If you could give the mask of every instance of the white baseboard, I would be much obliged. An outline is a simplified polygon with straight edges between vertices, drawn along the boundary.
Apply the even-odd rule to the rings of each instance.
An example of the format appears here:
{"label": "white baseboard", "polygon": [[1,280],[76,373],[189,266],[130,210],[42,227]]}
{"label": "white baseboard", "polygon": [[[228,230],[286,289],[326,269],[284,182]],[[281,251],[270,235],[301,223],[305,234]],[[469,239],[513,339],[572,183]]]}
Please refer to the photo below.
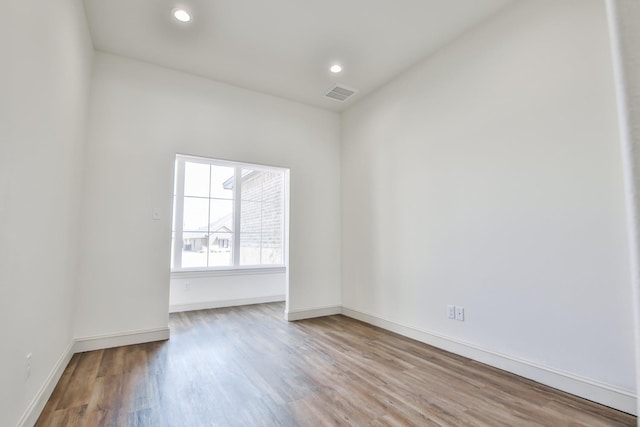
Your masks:
{"label": "white baseboard", "polygon": [[73,355],[74,342],[71,342],[56,363],[44,382],[20,419],[17,424],[18,427],[32,427],[36,422],[61,377],[70,361]]}
{"label": "white baseboard", "polygon": [[180,304],[170,305],[169,310],[170,313],[189,311],[198,310],[219,308],[246,305],[285,301],[286,297],[283,293],[282,295],[277,295],[253,298],[216,301],[210,301],[186,304]]}
{"label": "white baseboard", "polygon": [[637,415],[636,396],[634,392],[538,364],[526,360],[495,352],[446,336],[390,321],[374,315],[343,306],[341,311],[344,315],[399,334],[433,346],[518,375],[555,388],[619,410],[630,414]]}
{"label": "white baseboard", "polygon": [[76,353],[110,348],[114,347],[130,345],[165,340],[169,339],[170,335],[170,330],[167,326],[163,328],[136,331],[89,337],[76,338],[73,350]]}
{"label": "white baseboard", "polygon": [[338,305],[334,306],[328,306],[317,308],[312,309],[292,310],[286,312],[285,317],[287,321],[292,321],[301,320],[318,317],[328,316],[342,313],[342,306]]}

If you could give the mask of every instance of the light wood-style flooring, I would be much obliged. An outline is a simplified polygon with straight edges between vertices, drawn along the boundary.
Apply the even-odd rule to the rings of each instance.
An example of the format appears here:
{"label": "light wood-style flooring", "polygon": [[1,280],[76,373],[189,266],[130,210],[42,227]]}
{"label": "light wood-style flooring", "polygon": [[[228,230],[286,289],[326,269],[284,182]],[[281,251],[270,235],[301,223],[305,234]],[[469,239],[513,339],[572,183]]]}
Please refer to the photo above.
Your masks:
{"label": "light wood-style flooring", "polygon": [[171,314],[171,337],[169,341],[129,346],[78,354],[73,357],[39,419],[36,426],[165,426],[178,427],[219,426],[540,426],[636,426],[635,417],[570,395],[519,377],[342,316],[333,316],[289,323],[283,320],[283,303],[259,305]]}

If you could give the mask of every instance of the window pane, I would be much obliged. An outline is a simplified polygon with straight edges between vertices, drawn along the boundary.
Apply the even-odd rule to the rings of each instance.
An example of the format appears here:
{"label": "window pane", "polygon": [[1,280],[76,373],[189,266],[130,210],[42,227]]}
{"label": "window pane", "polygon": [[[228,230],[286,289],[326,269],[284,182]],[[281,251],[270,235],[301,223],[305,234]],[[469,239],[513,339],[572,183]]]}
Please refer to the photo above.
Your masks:
{"label": "window pane", "polygon": [[284,192],[284,173],[267,172],[263,172],[263,200],[272,203],[274,203],[278,205],[282,205],[282,203]]}
{"label": "window pane", "polygon": [[245,233],[260,233],[262,228],[262,221],[261,217],[262,213],[262,203],[258,202],[242,200],[241,205],[240,232]]}
{"label": "window pane", "polygon": [[283,259],[282,249],[283,247],[283,210],[281,204],[275,203],[262,203],[262,251],[261,260],[262,264],[283,264]]}
{"label": "window pane", "polygon": [[234,175],[235,168],[212,165],[211,168],[211,192],[210,197],[217,198],[232,199],[233,195]]}
{"label": "window pane", "polygon": [[240,265],[283,264],[283,221],[284,217],[283,210],[284,174],[270,171],[263,171],[247,168],[242,168],[241,208]]}
{"label": "window pane", "polygon": [[226,200],[210,199],[210,232],[229,232],[233,231],[233,200]]}
{"label": "window pane", "polygon": [[183,235],[182,260],[182,268],[205,267],[207,266],[207,255],[208,240],[206,232],[185,232]]}
{"label": "window pane", "polygon": [[254,200],[258,201],[262,200],[262,183],[260,177],[260,172],[255,170],[246,168],[242,168],[241,191],[241,196],[242,200]]}
{"label": "window pane", "polygon": [[184,198],[183,217],[183,230],[188,231],[201,231],[206,233],[208,230],[209,199],[186,197]]}
{"label": "window pane", "polygon": [[232,233],[213,233],[210,238],[209,257],[209,267],[231,266],[233,263],[232,257],[233,235]]}
{"label": "window pane", "polygon": [[184,196],[209,197],[210,166],[208,164],[189,162],[185,162],[185,181]]}
{"label": "window pane", "polygon": [[283,264],[282,244],[281,239],[281,235],[277,236],[262,235],[262,241],[261,264]]}
{"label": "window pane", "polygon": [[260,264],[261,250],[261,233],[240,233],[240,265],[256,265]]}
{"label": "window pane", "polygon": [[283,190],[283,173],[242,168],[242,181],[241,194],[242,200],[253,200],[257,201],[268,200],[275,202],[279,200],[282,196]]}
{"label": "window pane", "polygon": [[233,265],[232,251],[233,231],[233,200],[226,200],[210,199],[211,211],[210,228],[211,234],[211,241],[209,261],[209,266],[228,266]]}
{"label": "window pane", "polygon": [[261,217],[262,231],[263,233],[276,234],[274,235],[280,234],[280,238],[282,238],[284,214],[282,205],[278,203],[262,203]]}

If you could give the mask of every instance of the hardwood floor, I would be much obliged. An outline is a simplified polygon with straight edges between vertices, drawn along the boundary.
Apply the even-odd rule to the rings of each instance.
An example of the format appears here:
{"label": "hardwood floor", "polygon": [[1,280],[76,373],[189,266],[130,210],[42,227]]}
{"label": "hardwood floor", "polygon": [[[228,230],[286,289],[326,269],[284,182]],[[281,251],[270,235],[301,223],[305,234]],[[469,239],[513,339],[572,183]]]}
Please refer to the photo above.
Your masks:
{"label": "hardwood floor", "polygon": [[391,426],[636,426],[636,417],[583,400],[522,378],[434,348],[342,316],[333,316],[290,323],[283,320],[283,303],[249,306],[171,314],[171,341],[129,346],[78,354],[73,357],[38,421],[36,426],[323,426],[328,425]]}

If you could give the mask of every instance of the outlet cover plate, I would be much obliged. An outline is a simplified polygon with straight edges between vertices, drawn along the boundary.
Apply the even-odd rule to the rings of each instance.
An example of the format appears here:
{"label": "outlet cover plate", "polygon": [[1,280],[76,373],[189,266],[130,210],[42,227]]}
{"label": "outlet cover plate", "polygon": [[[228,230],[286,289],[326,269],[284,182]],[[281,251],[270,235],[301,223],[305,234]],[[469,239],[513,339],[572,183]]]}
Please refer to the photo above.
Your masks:
{"label": "outlet cover plate", "polygon": [[450,319],[455,319],[455,306],[453,305],[447,305],[447,318]]}

